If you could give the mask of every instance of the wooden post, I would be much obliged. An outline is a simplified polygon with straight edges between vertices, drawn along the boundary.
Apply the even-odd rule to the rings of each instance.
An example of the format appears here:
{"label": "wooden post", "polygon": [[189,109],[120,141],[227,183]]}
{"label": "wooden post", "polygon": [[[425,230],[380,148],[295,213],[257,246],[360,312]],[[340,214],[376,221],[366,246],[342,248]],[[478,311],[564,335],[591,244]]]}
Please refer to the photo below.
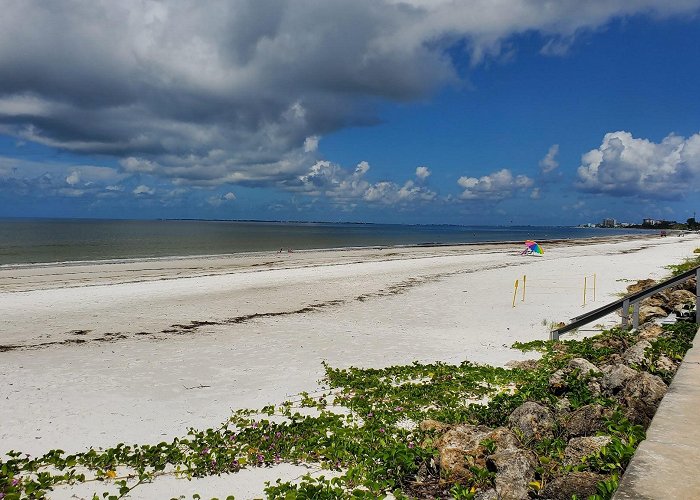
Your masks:
{"label": "wooden post", "polygon": [[583,296],[583,306],[587,305],[586,304],[586,295],[587,281],[587,277],[584,277],[584,281]]}
{"label": "wooden post", "polygon": [[633,304],[633,310],[632,327],[635,329],[639,327],[639,315],[640,303],[641,302],[637,301]]}
{"label": "wooden post", "polygon": [[523,282],[522,295],[522,299],[523,303],[525,301],[526,289],[526,275],[523,275]]}
{"label": "wooden post", "polygon": [[512,307],[514,308],[518,289],[518,281],[516,278],[514,286],[514,291]]}
{"label": "wooden post", "polygon": [[595,273],[594,272],[593,279],[593,300],[595,303],[596,299],[596,279],[597,277]]}

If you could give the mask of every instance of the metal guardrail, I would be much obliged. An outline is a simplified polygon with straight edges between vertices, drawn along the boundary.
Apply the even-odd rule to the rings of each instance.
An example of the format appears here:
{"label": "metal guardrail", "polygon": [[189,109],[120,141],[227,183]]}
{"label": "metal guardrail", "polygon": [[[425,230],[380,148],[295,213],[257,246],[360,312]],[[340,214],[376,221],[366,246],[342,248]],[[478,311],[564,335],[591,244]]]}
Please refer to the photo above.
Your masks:
{"label": "metal guardrail", "polygon": [[697,311],[700,304],[700,265],[688,271],[638,292],[626,296],[617,301],[611,303],[589,312],[571,319],[569,324],[551,331],[550,334],[550,340],[559,340],[560,335],[580,327],[595,320],[608,315],[621,308],[622,310],[622,327],[626,327],[629,323],[629,309],[631,305],[633,308],[632,327],[637,328],[639,324],[639,307],[641,301],[667,288],[677,285],[694,277],[696,278],[696,323],[700,324],[700,315]]}

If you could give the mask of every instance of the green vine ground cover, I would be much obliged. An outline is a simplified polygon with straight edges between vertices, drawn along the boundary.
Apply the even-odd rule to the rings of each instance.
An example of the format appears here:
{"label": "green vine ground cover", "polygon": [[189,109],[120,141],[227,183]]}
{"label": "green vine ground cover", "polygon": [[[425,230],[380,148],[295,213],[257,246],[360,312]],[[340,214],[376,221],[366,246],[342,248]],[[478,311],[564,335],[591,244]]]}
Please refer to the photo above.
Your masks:
{"label": "green vine ground cover", "polygon": [[[526,351],[537,351],[542,355],[534,369],[507,369],[463,362],[457,366],[445,363],[400,365],[379,369],[335,369],[327,365],[323,391],[316,395],[303,394],[300,400],[254,410],[238,410],[221,427],[202,430],[190,429],[186,436],[152,445],[121,445],[69,455],[58,449],[36,458],[11,450],[0,464],[0,499],[46,498],[54,488],[94,480],[98,498],[120,498],[160,475],[168,474],[183,478],[230,474],[249,467],[271,467],[278,463],[315,464],[329,471],[329,477],[305,477],[294,484],[280,481],[265,488],[269,499],[382,498],[390,492],[397,498],[407,498],[414,491],[416,472],[435,458],[436,451],[431,445],[434,433],[420,430],[417,424],[427,419],[450,423],[484,424],[492,427],[505,425],[509,414],[525,401],[537,401],[552,407],[558,402],[548,387],[549,375],[577,356],[598,364],[635,343],[637,333],[614,328],[594,337],[560,342],[538,341],[513,346]],[[644,429],[627,422],[617,401],[590,393],[585,379],[573,372],[569,377],[567,398],[573,408],[596,402],[613,411],[604,431],[613,441],[599,453],[566,470],[587,470],[604,473],[609,479],[598,484],[599,498],[610,498],[638,443],[644,438]],[[692,344],[696,325],[680,323],[664,327],[666,333],[652,343],[651,361],[643,368],[669,381],[672,376],[655,366],[661,354],[680,361]],[[540,463],[531,493],[534,498],[545,483],[565,469],[561,464],[566,441],[561,432],[553,438],[524,444],[537,454]],[[487,471],[475,471],[474,479],[468,484],[451,484],[449,477],[434,477],[438,489],[457,499],[472,498],[479,489],[488,487],[494,476]],[[488,398],[485,404],[474,402]]]}

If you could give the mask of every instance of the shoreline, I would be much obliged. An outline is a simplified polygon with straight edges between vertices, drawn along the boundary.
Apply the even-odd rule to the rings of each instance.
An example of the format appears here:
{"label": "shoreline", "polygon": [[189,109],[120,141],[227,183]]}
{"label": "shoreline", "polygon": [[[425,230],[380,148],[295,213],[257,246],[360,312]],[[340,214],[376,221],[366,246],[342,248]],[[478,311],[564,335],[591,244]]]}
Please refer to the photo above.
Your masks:
{"label": "shoreline", "polygon": [[[230,253],[196,254],[153,256],[142,256],[119,258],[55,261],[27,262],[0,264],[0,272],[7,270],[31,268],[60,267],[91,265],[130,264],[128,263],[173,261],[192,259],[219,258],[230,258],[250,256],[268,255],[278,253],[274,250],[257,250]],[[404,244],[376,244],[361,246],[328,247],[308,248],[292,250],[294,253],[323,252],[334,252],[395,249],[426,248],[457,247],[491,245],[515,245],[522,244],[524,240],[490,240],[467,242],[427,242]],[[619,238],[643,239],[655,236],[651,234],[626,233],[618,235],[588,236],[577,238],[537,238],[538,243],[555,244],[570,242],[596,242],[613,241]]]}
{"label": "shoreline", "polygon": [[[200,276],[207,276],[274,269],[288,269],[324,265],[337,265],[361,262],[431,257],[448,253],[461,253],[466,248],[480,252],[505,250],[511,246],[514,253],[519,253],[524,246],[521,240],[503,241],[405,245],[327,248],[295,250],[291,252],[245,252],[226,254],[99,260],[95,261],[75,261],[0,265],[0,292],[17,291],[124,283],[133,283]],[[649,235],[625,235],[578,238],[539,240],[546,247],[557,247],[573,245],[590,245],[648,239]],[[56,276],[69,279],[55,280]]]}

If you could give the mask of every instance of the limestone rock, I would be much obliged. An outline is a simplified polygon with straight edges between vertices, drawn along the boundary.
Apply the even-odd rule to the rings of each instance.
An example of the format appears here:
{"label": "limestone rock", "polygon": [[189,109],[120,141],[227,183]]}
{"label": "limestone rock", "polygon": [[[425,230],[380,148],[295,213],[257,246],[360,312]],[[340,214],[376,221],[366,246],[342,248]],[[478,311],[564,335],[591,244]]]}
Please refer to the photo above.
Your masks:
{"label": "limestone rock", "polygon": [[650,358],[645,352],[647,349],[651,348],[651,343],[646,340],[641,340],[624,352],[622,356],[626,364],[629,365],[643,366],[649,362]]}
{"label": "limestone rock", "polygon": [[508,500],[526,500],[529,498],[528,493],[528,483],[534,479],[535,471],[537,464],[537,460],[535,456],[531,451],[522,449],[512,449],[510,450],[500,451],[490,456],[488,460],[490,470],[496,469],[495,487],[499,499]]}
{"label": "limestone rock", "polygon": [[589,361],[583,358],[574,358],[569,361],[568,366],[568,370],[579,370],[580,375],[584,376],[596,374],[599,370],[596,366]]}
{"label": "limestone rock", "polygon": [[597,454],[601,448],[611,442],[611,438],[608,436],[587,436],[583,437],[572,438],[567,445],[564,451],[564,458],[563,463],[565,466],[570,465],[576,465],[580,463],[583,457],[591,456]]}
{"label": "limestone rock", "polygon": [[519,448],[521,444],[516,435],[509,429],[505,427],[499,427],[494,429],[486,438],[493,441],[497,451],[501,451]]}
{"label": "limestone rock", "polygon": [[429,431],[443,431],[449,428],[451,426],[449,425],[432,419],[428,419],[421,422],[419,426],[420,430],[424,432]]}
{"label": "limestone rock", "polygon": [[653,296],[659,298],[668,303],[670,301],[671,295],[670,295],[672,290],[670,289],[664,289]]}
{"label": "limestone rock", "polygon": [[500,500],[498,494],[495,489],[489,489],[484,491],[480,492],[475,495],[474,500]]}
{"label": "limestone rock", "polygon": [[637,281],[637,283],[627,286],[627,290],[628,294],[632,294],[653,286],[656,282],[651,279],[641,280]]}
{"label": "limestone rock", "polygon": [[554,420],[552,412],[547,408],[537,403],[529,401],[524,403],[513,411],[508,419],[510,428],[516,428],[520,430],[526,440],[536,439],[537,440],[547,437],[552,437],[553,434]]}
{"label": "limestone rock", "polygon": [[638,372],[635,376],[628,380],[619,394],[621,402],[628,408],[627,415],[632,422],[645,426],[649,424],[654,415],[659,404],[666,392],[667,388],[662,379],[656,375],[652,375],[646,372]]}
{"label": "limestone rock", "polygon": [[569,414],[571,407],[571,403],[567,397],[558,398],[555,404],[555,412],[558,414]]}
{"label": "limestone rock", "polygon": [[624,364],[624,362],[621,355],[617,353],[612,353],[608,358],[608,364],[614,365],[617,364]]}
{"label": "limestone rock", "polygon": [[481,467],[485,466],[485,456],[486,450],[479,444],[492,429],[484,426],[458,425],[446,431],[434,444],[439,453],[438,460],[438,465],[447,477],[456,481],[468,479],[472,477],[469,467],[475,465]]}
{"label": "limestone rock", "polygon": [[[653,307],[662,309],[668,314],[671,310],[668,304],[668,301],[663,298],[661,295],[656,295],[643,300],[640,305],[640,311],[642,307]],[[641,318],[641,312],[640,315]]]}
{"label": "limestone rock", "polygon": [[589,380],[586,385],[588,389],[592,395],[597,396],[601,394],[602,390],[600,383],[596,380]]}
{"label": "limestone rock", "polygon": [[656,368],[663,371],[674,373],[677,372],[678,364],[668,357],[662,354],[656,362]]}
{"label": "limestone rock", "polygon": [[653,306],[641,305],[639,311],[639,323],[644,323],[654,318],[664,318],[668,316],[668,312],[661,308]]}
{"label": "limestone rock", "polygon": [[557,395],[561,394],[566,391],[567,386],[566,379],[567,371],[563,369],[559,369],[550,375],[549,382],[549,389],[552,393]]}
{"label": "limestone rock", "polygon": [[693,277],[679,285],[677,289],[681,289],[689,291],[694,293],[696,290],[696,279]]}
{"label": "limestone rock", "polygon": [[640,326],[638,330],[639,333],[638,338],[641,340],[653,340],[659,337],[663,332],[663,328],[659,325],[655,323],[648,322]]}
{"label": "limestone rock", "polygon": [[563,476],[557,477],[547,484],[539,496],[551,500],[571,500],[574,494],[579,498],[584,499],[591,495],[596,494],[596,486],[598,482],[606,479],[606,476],[590,472],[573,472]]}
{"label": "limestone rock", "polygon": [[505,366],[508,368],[512,369],[535,370],[538,366],[538,360],[529,359],[527,360],[512,360],[507,362]]}
{"label": "limestone rock", "polygon": [[695,304],[696,300],[695,293],[687,290],[674,290],[670,295],[669,305],[671,309],[676,309],[676,307],[691,304]]}
{"label": "limestone rock", "polygon": [[607,365],[600,368],[604,376],[599,380],[604,391],[610,394],[615,394],[620,391],[627,381],[635,376],[638,372],[623,364],[617,364],[613,365]]}
{"label": "limestone rock", "polygon": [[605,419],[609,416],[609,412],[602,406],[598,404],[591,404],[579,408],[570,414],[564,423],[564,426],[570,436],[586,436],[595,434],[599,430],[603,428]]}
{"label": "limestone rock", "polygon": [[468,467],[473,466],[485,468],[488,451],[480,443],[488,439],[493,441],[497,452],[516,449],[519,443],[517,437],[509,430],[502,427],[494,429],[485,426],[457,425],[447,430],[434,444],[439,453],[438,458],[438,464],[443,473],[452,480],[459,481],[469,480],[473,475]]}
{"label": "limestone rock", "polygon": [[[599,370],[594,364],[583,358],[575,358],[570,360],[566,368],[560,369],[551,374],[548,382],[550,392],[557,395],[563,394],[567,388],[567,378],[573,371],[577,371],[581,377],[593,376],[598,374]],[[594,394],[599,394],[601,391],[599,384],[593,380],[588,382],[589,390]]]}

